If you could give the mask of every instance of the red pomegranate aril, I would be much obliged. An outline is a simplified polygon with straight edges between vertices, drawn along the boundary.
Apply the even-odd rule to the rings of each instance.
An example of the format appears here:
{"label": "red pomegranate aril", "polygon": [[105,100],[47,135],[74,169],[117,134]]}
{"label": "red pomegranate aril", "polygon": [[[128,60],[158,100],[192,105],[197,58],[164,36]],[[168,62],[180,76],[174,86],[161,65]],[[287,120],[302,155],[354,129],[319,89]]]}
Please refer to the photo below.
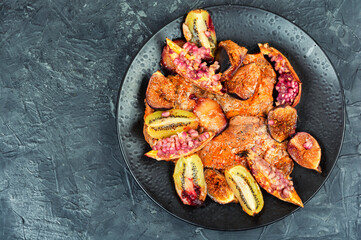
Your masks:
{"label": "red pomegranate aril", "polygon": [[308,139],[306,139],[306,143],[303,144],[305,145],[303,145],[305,149],[309,150],[310,149],[311,149],[313,145],[312,143],[313,142]]}
{"label": "red pomegranate aril", "polygon": [[162,112],[161,116],[164,117],[169,117],[170,116],[170,112],[168,111],[164,111],[166,112]]}

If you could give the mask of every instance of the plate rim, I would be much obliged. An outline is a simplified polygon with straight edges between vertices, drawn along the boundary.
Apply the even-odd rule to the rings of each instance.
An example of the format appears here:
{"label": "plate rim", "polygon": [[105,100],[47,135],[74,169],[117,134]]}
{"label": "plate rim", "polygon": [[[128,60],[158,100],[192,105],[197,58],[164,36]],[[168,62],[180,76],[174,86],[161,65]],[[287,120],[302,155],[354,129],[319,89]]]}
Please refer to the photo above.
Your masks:
{"label": "plate rim", "polygon": [[[158,29],[142,46],[136,53],[127,67],[126,71],[121,81],[117,95],[117,105],[115,118],[117,139],[121,154],[128,169],[134,179],[145,194],[157,205],[171,215],[182,221],[197,227],[200,227],[212,230],[225,231],[242,231],[259,228],[270,225],[283,219],[298,211],[302,207],[298,207],[281,217],[269,222],[255,226],[238,229],[219,228],[206,226],[190,221],[179,216],[164,207],[147,192],[140,181],[135,176],[130,167],[130,164],[125,154],[125,150],[123,141],[120,136],[119,121],[120,106],[119,102],[124,82],[129,72],[130,67],[132,66],[136,58],[139,54],[146,46],[150,42],[155,38],[157,34],[167,26],[179,20],[179,19],[186,14],[183,14],[170,21]],[[304,206],[317,194],[324,185],[330,176],[338,162],[344,141],[346,122],[346,113],[344,89],[338,73],[332,61],[317,41],[302,28],[293,22],[275,12],[258,7],[238,4],[220,4],[216,5],[204,6],[202,9],[209,10],[220,7],[229,7],[233,6],[246,9],[250,9],[272,14],[290,23],[298,28],[316,44],[324,55],[334,71],[340,87],[342,107],[341,111],[343,116],[342,118],[342,130],[341,143],[339,147],[335,161],[330,170],[328,175],[325,178],[317,190],[304,202]]]}

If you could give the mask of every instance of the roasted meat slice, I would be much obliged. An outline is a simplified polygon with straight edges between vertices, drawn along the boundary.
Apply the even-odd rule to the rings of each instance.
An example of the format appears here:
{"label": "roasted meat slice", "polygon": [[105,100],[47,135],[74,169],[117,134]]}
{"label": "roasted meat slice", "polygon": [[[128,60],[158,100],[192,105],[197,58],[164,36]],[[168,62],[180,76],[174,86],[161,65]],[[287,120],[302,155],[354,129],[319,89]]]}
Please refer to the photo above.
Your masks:
{"label": "roasted meat slice", "polygon": [[256,89],[257,83],[258,83],[261,76],[261,71],[258,66],[254,63],[249,63],[251,64],[244,65],[237,70],[233,76],[225,81],[225,86],[228,92],[231,93],[235,94],[239,97],[244,100],[249,99],[254,93]]}
{"label": "roasted meat slice", "polygon": [[237,116],[230,120],[228,128],[219,135],[213,139],[200,151],[199,155],[201,158],[205,167],[217,169],[225,169],[237,165],[242,165],[246,166],[246,162],[244,158],[240,157],[238,154],[244,151],[253,147],[255,143],[254,142],[257,134],[255,130],[261,126],[262,122],[260,118],[254,117],[245,117]]}
{"label": "roasted meat slice", "polygon": [[[240,46],[234,42],[230,40],[224,40],[226,41],[221,41],[218,45],[218,53],[219,53],[224,49],[226,52],[228,57],[228,61],[231,65],[228,69],[223,72],[221,79],[221,81],[225,81],[231,78],[232,78],[233,75],[241,65],[246,55],[248,50],[245,48]],[[220,55],[222,54],[218,54],[216,58],[222,65],[225,61],[223,59],[219,59],[223,56]]]}
{"label": "roasted meat slice", "polygon": [[253,96],[246,100],[240,100],[229,95],[230,94],[218,95],[214,95],[208,94],[208,97],[216,100],[221,106],[226,115],[227,118],[231,118],[238,115],[251,116],[265,116],[273,106],[273,99],[272,95],[274,86],[276,79],[276,75],[271,65],[264,57],[261,53],[256,54],[247,54],[243,62],[243,64],[255,63],[261,71],[261,76],[259,80]]}
{"label": "roasted meat slice", "polygon": [[196,98],[202,96],[204,93],[204,91],[182,77],[178,75],[174,76],[168,76],[168,77],[172,83],[173,83],[176,95],[177,96],[175,100],[174,105],[175,108],[190,111],[194,110],[193,109],[196,105]]}
{"label": "roasted meat slice", "polygon": [[293,169],[293,162],[290,158],[287,152],[287,142],[279,143],[272,139],[267,130],[265,119],[261,117],[237,116],[231,119],[230,119],[228,128],[219,135],[211,140],[199,153],[205,167],[217,169],[225,169],[237,165],[242,165],[246,166],[246,162],[243,153],[250,149],[260,156],[264,158],[268,163],[282,171],[285,175],[289,175]]}

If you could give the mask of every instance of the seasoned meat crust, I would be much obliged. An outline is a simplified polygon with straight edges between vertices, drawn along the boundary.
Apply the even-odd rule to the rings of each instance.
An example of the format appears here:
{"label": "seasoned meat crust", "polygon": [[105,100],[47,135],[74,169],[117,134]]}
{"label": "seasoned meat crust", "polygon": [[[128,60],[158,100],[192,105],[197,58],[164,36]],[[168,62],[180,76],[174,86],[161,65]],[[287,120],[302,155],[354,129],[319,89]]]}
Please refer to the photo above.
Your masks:
{"label": "seasoned meat crust", "polygon": [[272,165],[283,171],[286,175],[290,174],[293,168],[293,163],[286,150],[287,146],[287,142],[279,143],[270,137],[265,121],[264,117],[240,116],[236,116],[230,120],[228,128],[218,136],[211,140],[199,153],[205,167],[217,169],[225,169],[240,164],[244,166],[247,166],[245,159],[242,156],[244,152],[251,149],[254,152],[259,156],[263,158]]}

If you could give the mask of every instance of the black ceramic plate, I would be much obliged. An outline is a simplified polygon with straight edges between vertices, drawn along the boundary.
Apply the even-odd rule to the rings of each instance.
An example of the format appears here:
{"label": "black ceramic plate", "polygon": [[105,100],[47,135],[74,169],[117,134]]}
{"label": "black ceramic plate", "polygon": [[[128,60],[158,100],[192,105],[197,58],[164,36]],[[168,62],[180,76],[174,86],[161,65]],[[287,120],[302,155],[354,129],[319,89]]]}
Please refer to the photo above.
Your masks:
{"label": "black ceramic plate", "polygon": [[[257,51],[257,43],[268,43],[286,55],[303,83],[302,95],[301,100],[297,108],[299,116],[298,131],[305,131],[313,135],[319,142],[322,149],[322,155],[321,166],[323,171],[320,175],[314,171],[302,168],[296,165],[292,175],[295,187],[303,202],[307,202],[318,190],[324,183],[336,162],[342,143],[344,128],[344,107],[342,89],[334,68],[321,48],[302,30],[287,20],[272,13],[259,9],[241,6],[216,6],[208,9],[211,14],[216,31],[218,41],[230,39],[247,48],[251,51]],[[117,118],[119,141],[123,155],[128,166],[135,179],[148,196],[163,208],[175,216],[185,221],[202,227],[221,230],[243,230],[263,226],[280,219],[295,211],[298,207],[289,203],[284,202],[264,192],[265,205],[261,213],[255,217],[250,217],[243,212],[239,204],[220,205],[207,198],[204,207],[198,208],[183,205],[179,199],[175,191],[172,177],[174,164],[170,162],[160,162],[143,156],[150,148],[145,141],[142,134],[145,91],[150,75],[160,68],[159,64],[161,53],[166,37],[173,39],[181,37],[181,24],[184,17],[180,17],[164,27],[151,38],[139,52],[130,66],[123,82],[119,95]]]}

